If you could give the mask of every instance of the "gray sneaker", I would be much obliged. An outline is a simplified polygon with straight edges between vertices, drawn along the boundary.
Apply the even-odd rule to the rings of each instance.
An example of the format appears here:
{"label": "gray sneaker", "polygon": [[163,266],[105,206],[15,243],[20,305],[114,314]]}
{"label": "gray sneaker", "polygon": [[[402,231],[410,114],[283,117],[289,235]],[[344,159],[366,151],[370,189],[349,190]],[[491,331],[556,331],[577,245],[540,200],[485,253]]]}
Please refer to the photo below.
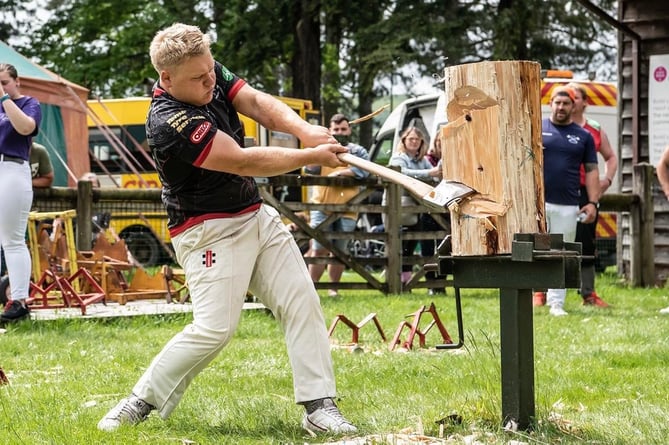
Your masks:
{"label": "gray sneaker", "polygon": [[134,425],[144,421],[148,416],[150,411],[155,408],[133,394],[128,397],[123,399],[100,420],[97,426],[101,431],[114,431],[123,423]]}
{"label": "gray sneaker", "polygon": [[302,423],[302,427],[308,431],[314,433],[329,433],[338,434],[353,433],[357,432],[357,428],[342,415],[338,409],[334,401],[330,398],[322,399],[322,405],[309,414],[305,413]]}

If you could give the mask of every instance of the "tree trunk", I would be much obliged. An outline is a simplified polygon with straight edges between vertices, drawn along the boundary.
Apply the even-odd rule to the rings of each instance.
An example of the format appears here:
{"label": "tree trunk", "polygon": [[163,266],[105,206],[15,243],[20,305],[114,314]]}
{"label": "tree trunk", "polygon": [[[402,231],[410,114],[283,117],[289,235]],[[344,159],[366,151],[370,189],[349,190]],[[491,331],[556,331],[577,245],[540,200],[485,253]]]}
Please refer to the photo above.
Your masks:
{"label": "tree trunk", "polygon": [[441,135],[444,178],[465,183],[476,190],[477,194],[460,202],[459,206],[451,207],[453,255],[487,255],[511,253],[514,233],[546,233],[544,209],[543,163],[541,128],[540,90],[540,66],[537,62],[507,61],[502,62],[486,62],[449,67],[445,71],[445,92],[447,100],[448,125],[442,128]]}
{"label": "tree trunk", "polygon": [[315,109],[320,109],[321,103],[320,84],[321,68],[319,7],[306,0],[302,0],[294,4],[295,23],[294,56],[292,62],[292,71],[293,77],[292,96],[311,100]]}

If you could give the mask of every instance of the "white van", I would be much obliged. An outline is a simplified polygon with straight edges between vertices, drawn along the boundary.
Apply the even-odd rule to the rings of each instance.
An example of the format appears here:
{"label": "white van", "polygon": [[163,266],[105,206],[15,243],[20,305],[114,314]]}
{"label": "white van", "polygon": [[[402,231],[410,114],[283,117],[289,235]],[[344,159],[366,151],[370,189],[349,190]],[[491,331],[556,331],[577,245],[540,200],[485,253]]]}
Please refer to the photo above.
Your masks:
{"label": "white van", "polygon": [[393,109],[376,134],[369,152],[371,160],[382,165],[387,165],[394,148],[399,144],[401,132],[411,125],[419,128],[427,135],[429,145],[439,125],[446,122],[445,110],[446,112],[445,96],[443,92],[423,95],[403,101]]}
{"label": "white van", "polygon": [[[423,95],[403,101],[393,109],[376,134],[369,151],[370,159],[381,165],[387,165],[394,148],[398,145],[402,131],[411,125],[420,127],[428,137],[428,144],[434,137],[439,127],[447,123],[446,110],[447,105],[445,96],[442,92]],[[578,81],[586,88],[594,104],[587,105],[587,117],[598,122],[606,132],[614,152],[618,147],[618,116],[615,95],[608,91],[603,91],[604,86],[610,90],[614,88],[611,84],[589,81]],[[549,95],[554,85],[562,85],[574,80],[569,78],[552,79],[548,78],[542,82],[542,118],[550,117]],[[608,192],[618,192],[619,188],[616,176]],[[604,159],[599,155],[599,162],[600,176],[604,175]]]}

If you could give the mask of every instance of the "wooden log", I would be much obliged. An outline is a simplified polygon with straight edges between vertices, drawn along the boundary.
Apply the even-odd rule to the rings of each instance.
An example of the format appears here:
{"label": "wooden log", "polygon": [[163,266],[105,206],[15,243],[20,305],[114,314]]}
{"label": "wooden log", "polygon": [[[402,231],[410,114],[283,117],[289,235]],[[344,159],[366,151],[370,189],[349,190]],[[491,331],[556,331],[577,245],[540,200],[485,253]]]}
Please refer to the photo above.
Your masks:
{"label": "wooden log", "polygon": [[540,64],[528,61],[501,61],[459,65],[444,69],[448,124],[440,130],[444,178],[462,182],[475,189],[478,193],[451,208],[453,255],[489,255],[510,253],[514,233],[546,233],[544,209],[540,93]]}

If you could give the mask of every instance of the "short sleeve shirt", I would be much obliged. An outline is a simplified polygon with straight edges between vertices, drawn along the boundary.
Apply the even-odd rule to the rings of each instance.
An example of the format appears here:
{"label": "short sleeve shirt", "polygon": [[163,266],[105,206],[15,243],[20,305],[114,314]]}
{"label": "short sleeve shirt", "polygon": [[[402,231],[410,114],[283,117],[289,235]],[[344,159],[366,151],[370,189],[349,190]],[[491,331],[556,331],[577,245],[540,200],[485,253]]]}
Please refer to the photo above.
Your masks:
{"label": "short sleeve shirt", "polygon": [[8,156],[17,157],[27,161],[29,160],[29,154],[32,140],[32,136],[37,136],[42,117],[41,109],[39,101],[29,96],[24,96],[12,101],[28,116],[34,119],[36,125],[34,131],[28,136],[22,135],[16,131],[6,114],[4,108],[4,104],[0,104],[0,153]]}
{"label": "short sleeve shirt", "polygon": [[215,65],[216,83],[212,101],[205,106],[195,106],[178,101],[157,84],[154,88],[153,97],[146,124],[148,143],[163,185],[162,198],[168,214],[168,228],[172,229],[185,223],[190,219],[213,214],[223,216],[238,214],[262,201],[254,178],[204,169],[200,166],[210,151],[217,131],[223,131],[243,147],[244,137],[243,129],[232,101],[245,82],[216,61]]}
{"label": "short sleeve shirt", "polygon": [[39,144],[33,143],[30,152],[29,161],[31,169],[31,174],[32,178],[42,177],[53,172],[53,167],[49,156],[46,147]]}
{"label": "short sleeve shirt", "polygon": [[562,205],[578,205],[580,194],[580,176],[579,172],[582,164],[592,163],[596,164],[597,160],[593,136],[586,130],[574,123],[567,125],[555,125],[547,118],[542,120],[542,139],[543,145],[545,202]]}

